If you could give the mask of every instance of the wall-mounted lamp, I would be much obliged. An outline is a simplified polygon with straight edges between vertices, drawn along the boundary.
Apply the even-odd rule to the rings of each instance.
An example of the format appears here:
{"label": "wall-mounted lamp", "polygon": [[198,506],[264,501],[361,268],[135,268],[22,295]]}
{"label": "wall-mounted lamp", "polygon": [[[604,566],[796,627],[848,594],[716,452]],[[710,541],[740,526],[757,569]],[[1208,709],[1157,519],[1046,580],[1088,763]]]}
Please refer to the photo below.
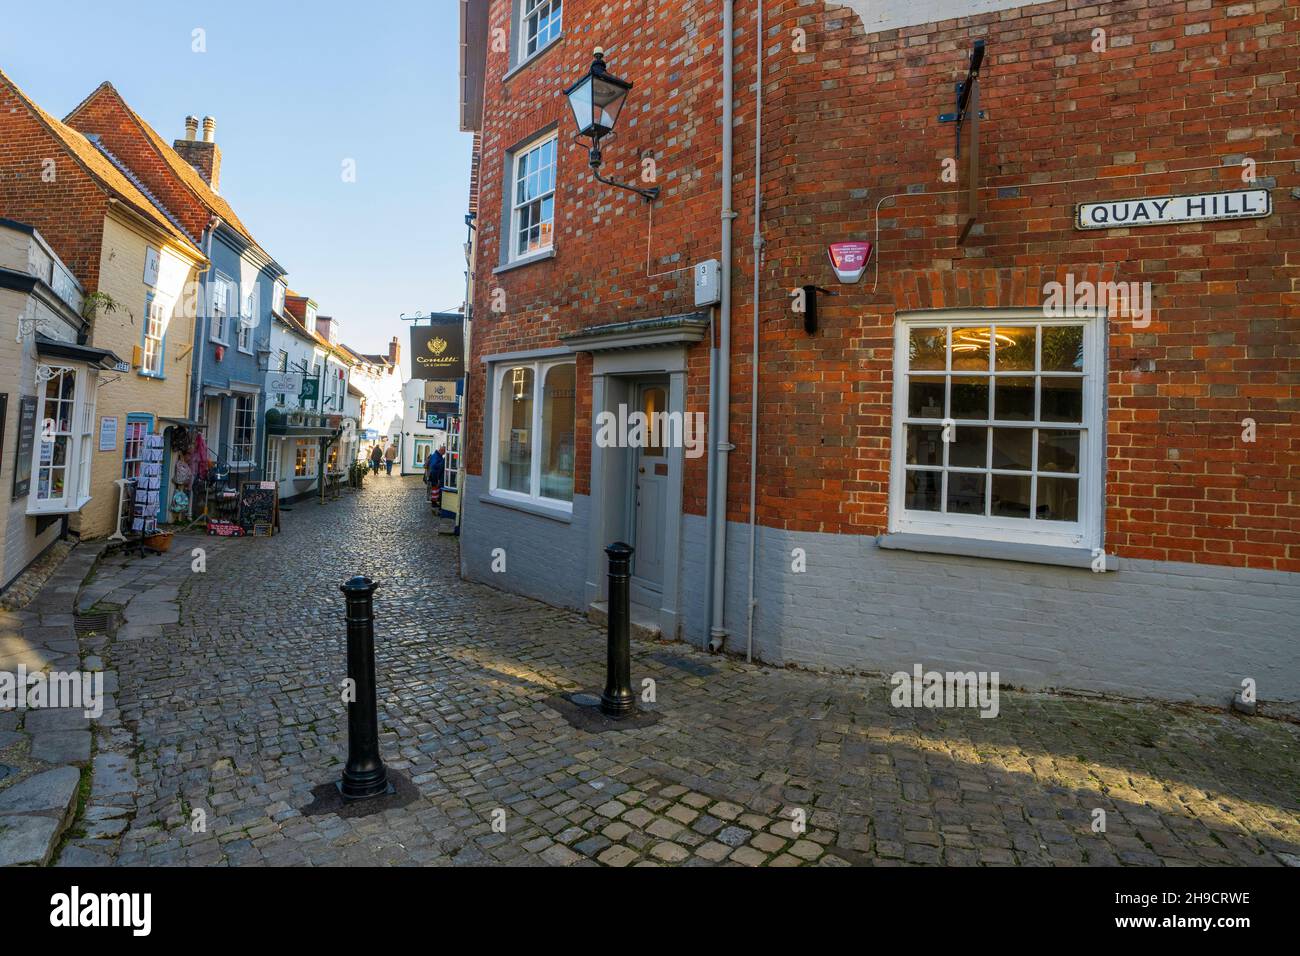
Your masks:
{"label": "wall-mounted lamp", "polygon": [[602,163],[600,140],[612,132],[632,84],[607,72],[602,48],[597,47],[594,52],[594,59],[587,73],[564,91],[571,107],[578,130],[577,137],[590,137],[589,162],[597,181],[639,194],[649,202],[657,199],[660,191],[658,187],[643,188],[608,179],[600,175],[599,170]]}

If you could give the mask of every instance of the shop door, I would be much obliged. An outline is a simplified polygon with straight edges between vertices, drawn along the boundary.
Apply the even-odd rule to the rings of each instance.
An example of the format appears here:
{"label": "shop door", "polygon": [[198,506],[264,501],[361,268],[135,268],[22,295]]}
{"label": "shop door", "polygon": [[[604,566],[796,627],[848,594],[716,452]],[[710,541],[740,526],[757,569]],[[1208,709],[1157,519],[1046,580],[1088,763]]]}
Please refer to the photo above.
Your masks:
{"label": "shop door", "polygon": [[[665,530],[669,459],[661,443],[665,437],[649,429],[645,446],[632,450],[633,531],[631,543],[635,549],[632,565],[631,601],[653,608],[660,607],[663,586]],[[655,413],[666,413],[668,397],[667,382],[640,383],[636,388],[637,408],[645,414],[648,422],[653,422]]]}

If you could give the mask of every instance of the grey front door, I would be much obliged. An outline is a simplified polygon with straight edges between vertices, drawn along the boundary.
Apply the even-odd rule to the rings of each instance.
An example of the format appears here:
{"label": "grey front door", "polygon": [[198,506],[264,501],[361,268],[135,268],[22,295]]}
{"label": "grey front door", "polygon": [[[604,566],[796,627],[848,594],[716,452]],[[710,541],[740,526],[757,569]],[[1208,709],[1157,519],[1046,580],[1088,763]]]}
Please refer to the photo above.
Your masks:
{"label": "grey front door", "polygon": [[[636,548],[632,565],[631,596],[633,602],[657,609],[660,605],[664,581],[666,505],[669,476],[669,459],[665,448],[655,442],[665,438],[649,428],[646,446],[633,449],[631,454],[633,496],[632,545]],[[637,408],[645,414],[648,422],[654,422],[654,414],[667,412],[668,388],[666,382],[640,383],[636,388]]]}

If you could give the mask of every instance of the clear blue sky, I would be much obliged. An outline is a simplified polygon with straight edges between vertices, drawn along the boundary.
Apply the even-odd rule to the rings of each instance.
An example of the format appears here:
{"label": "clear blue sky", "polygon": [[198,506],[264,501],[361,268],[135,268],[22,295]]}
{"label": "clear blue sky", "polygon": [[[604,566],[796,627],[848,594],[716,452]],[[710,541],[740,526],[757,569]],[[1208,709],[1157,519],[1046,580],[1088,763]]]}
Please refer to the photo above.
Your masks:
{"label": "clear blue sky", "polygon": [[[407,327],[398,314],[458,308],[464,298],[464,243],[471,137],[458,126],[458,18],[454,0],[385,0],[368,4],[320,0],[309,3],[233,0],[187,11],[188,4],[108,4],[86,0],[47,0],[41,3],[5,2],[0,42],[0,67],[47,111],[62,118],[104,79],[112,82],[129,104],[169,141],[183,136],[185,115],[214,116],[222,155],[221,191],[259,242],[288,270],[291,288],[318,301],[321,313],[338,317],[345,342],[362,351],[382,351],[391,335],[399,335],[407,352]],[[205,29],[207,53],[192,52],[192,30]],[[343,160],[356,160],[356,183],[342,181]]]}

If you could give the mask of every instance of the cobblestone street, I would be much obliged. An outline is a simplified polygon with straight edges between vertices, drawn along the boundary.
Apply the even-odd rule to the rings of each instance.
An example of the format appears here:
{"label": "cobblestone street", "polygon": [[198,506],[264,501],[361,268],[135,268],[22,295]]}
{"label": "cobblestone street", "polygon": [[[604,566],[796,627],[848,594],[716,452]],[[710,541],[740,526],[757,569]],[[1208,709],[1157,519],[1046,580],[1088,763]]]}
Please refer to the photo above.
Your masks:
{"label": "cobblestone street", "polygon": [[[285,513],[283,533],[271,539],[178,538],[168,556],[100,561],[81,602],[126,606],[127,622],[101,652],[120,683],[116,705],[97,732],[94,790],[60,862],[137,864],[657,864],[773,866],[871,864],[1300,864],[1300,726],[1199,710],[1003,692],[997,719],[981,719],[976,711],[894,710],[885,679],[818,675],[707,656],[682,644],[633,644],[633,683],[656,681],[658,724],[625,732],[577,731],[546,701],[558,693],[598,688],[604,680],[604,631],[575,614],[457,580],[457,539],[437,535],[418,478],[368,477],[364,491],[327,504],[301,502]],[[356,572],[375,577],[381,743],[387,763],[416,784],[416,801],[369,817],[303,816],[315,786],[337,779],[346,751],[344,626],[339,585]],[[205,573],[189,570],[194,547],[207,549]],[[206,831],[191,832],[194,810],[204,810]],[[806,834],[792,831],[797,809],[807,814]],[[1096,809],[1105,810],[1105,832],[1092,830]],[[505,833],[492,829],[496,809],[504,809]]]}

